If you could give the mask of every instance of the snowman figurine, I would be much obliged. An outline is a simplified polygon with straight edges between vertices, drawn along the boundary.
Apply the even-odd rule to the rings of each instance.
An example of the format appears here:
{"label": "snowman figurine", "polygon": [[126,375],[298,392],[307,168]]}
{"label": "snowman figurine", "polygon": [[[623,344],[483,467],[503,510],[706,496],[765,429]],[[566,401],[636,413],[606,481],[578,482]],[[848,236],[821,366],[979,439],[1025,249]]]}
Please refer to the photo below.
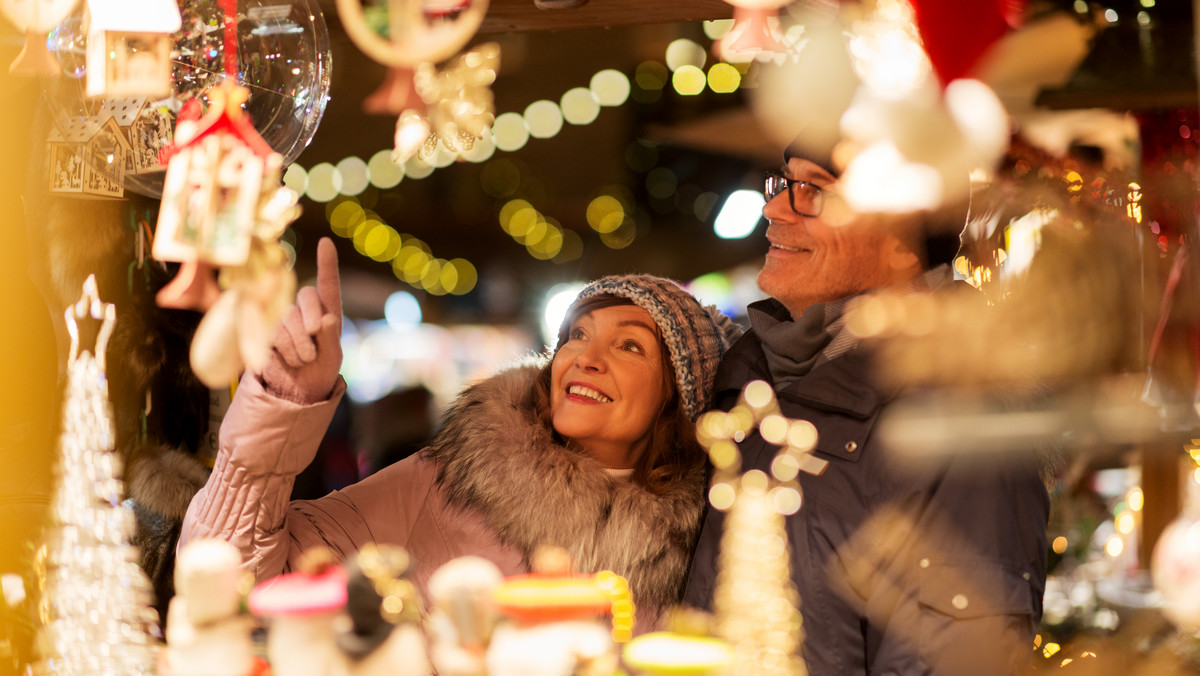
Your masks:
{"label": "snowman figurine", "polygon": [[165,671],[173,676],[245,676],[254,670],[251,637],[253,619],[241,610],[247,574],[239,568],[242,562],[239,551],[225,541],[213,539],[200,539],[190,543],[180,551],[175,571],[176,596],[169,603],[167,619]]}
{"label": "snowman figurine", "polygon": [[487,673],[491,676],[601,676],[616,673],[617,655],[613,629],[602,619],[614,608],[614,596],[625,607],[614,622],[622,633],[632,628],[632,604],[628,598],[628,587],[622,578],[606,571],[592,576],[570,573],[570,557],[559,548],[544,548],[535,553],[532,564],[533,573],[509,578],[494,591],[493,600],[498,611],[510,620],[496,626],[486,657]]}
{"label": "snowman figurine", "polygon": [[485,655],[498,617],[492,599],[493,593],[504,581],[503,574],[493,562],[475,556],[464,556],[452,560],[438,568],[430,578],[428,590],[432,605],[429,621],[432,636],[431,657],[439,676],[486,676]]}
{"label": "snowman figurine", "polygon": [[267,656],[274,676],[347,676],[346,660],[336,642],[339,627],[346,627],[347,572],[335,563],[332,554],[323,548],[306,551],[299,571],[284,574],[261,583],[249,594],[248,603],[251,612],[268,621]]}
{"label": "snowman figurine", "polygon": [[350,623],[336,634],[336,642],[346,661],[347,676],[429,676],[434,672],[426,653],[426,640],[420,626],[422,615],[419,593],[412,581],[405,577],[411,563],[406,550],[394,546],[370,544],[364,547],[347,565],[347,597],[346,610]]}

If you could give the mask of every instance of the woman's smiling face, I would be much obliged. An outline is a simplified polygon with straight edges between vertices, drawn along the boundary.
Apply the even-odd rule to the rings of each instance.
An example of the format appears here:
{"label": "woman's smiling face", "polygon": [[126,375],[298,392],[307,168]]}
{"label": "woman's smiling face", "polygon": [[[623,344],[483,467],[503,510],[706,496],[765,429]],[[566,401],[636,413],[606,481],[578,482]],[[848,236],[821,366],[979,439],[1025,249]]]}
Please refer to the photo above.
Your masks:
{"label": "woman's smiling face", "polygon": [[575,317],[569,327],[566,340],[556,352],[552,363],[550,403],[553,428],[563,437],[573,442],[586,453],[610,467],[619,468],[631,467],[643,450],[651,428],[664,406],[667,389],[664,385],[662,346],[656,325],[647,311],[635,305],[616,305],[598,308]]}

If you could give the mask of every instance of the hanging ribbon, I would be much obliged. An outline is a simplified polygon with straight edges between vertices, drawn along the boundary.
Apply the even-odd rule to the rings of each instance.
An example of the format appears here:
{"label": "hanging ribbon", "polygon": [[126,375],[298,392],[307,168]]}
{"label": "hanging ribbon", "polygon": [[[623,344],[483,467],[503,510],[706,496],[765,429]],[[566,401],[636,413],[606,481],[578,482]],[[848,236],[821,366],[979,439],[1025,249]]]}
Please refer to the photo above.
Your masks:
{"label": "hanging ribbon", "polygon": [[223,28],[224,44],[223,48],[224,58],[224,68],[226,77],[236,80],[238,72],[237,35],[237,0],[220,0],[220,5],[225,14]]}

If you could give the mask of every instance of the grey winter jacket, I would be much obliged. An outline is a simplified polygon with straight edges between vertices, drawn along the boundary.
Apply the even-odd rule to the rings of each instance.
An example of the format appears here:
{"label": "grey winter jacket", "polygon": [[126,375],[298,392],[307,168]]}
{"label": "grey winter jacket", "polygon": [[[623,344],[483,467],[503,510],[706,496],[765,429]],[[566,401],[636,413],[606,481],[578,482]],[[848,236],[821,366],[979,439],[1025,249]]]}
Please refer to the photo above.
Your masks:
{"label": "grey winter jacket", "polygon": [[[804,636],[803,655],[812,676],[850,676],[866,674],[1009,674],[1018,671],[1033,649],[1034,632],[1041,616],[1046,573],[1045,529],[1050,504],[1033,456],[987,465],[952,457],[920,468],[893,460],[872,433],[881,413],[897,394],[872,382],[871,354],[861,346],[776,389],[783,415],[814,422],[819,435],[815,456],[830,463],[821,476],[800,473],[804,505],[787,522],[793,580],[800,594]],[[750,331],[724,355],[716,379],[716,408],[732,408],[743,385],[754,379],[772,380],[759,338]],[[723,513],[708,509],[685,589],[685,603],[710,608],[716,582]],[[777,449],[755,434],[740,445],[745,467],[767,471]],[[760,306],[786,320],[786,309],[771,299]]]}

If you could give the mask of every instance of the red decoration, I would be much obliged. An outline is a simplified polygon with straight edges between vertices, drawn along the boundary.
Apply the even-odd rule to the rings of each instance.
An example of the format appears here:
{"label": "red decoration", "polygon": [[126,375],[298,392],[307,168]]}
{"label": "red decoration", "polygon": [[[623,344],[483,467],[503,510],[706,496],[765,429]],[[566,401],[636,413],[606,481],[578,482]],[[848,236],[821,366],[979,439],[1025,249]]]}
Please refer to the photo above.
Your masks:
{"label": "red decoration", "polygon": [[979,0],[967,2],[960,0],[911,0],[917,25],[933,68],[943,87],[953,80],[967,76],[989,48],[1011,29],[1020,26],[1026,0]]}

